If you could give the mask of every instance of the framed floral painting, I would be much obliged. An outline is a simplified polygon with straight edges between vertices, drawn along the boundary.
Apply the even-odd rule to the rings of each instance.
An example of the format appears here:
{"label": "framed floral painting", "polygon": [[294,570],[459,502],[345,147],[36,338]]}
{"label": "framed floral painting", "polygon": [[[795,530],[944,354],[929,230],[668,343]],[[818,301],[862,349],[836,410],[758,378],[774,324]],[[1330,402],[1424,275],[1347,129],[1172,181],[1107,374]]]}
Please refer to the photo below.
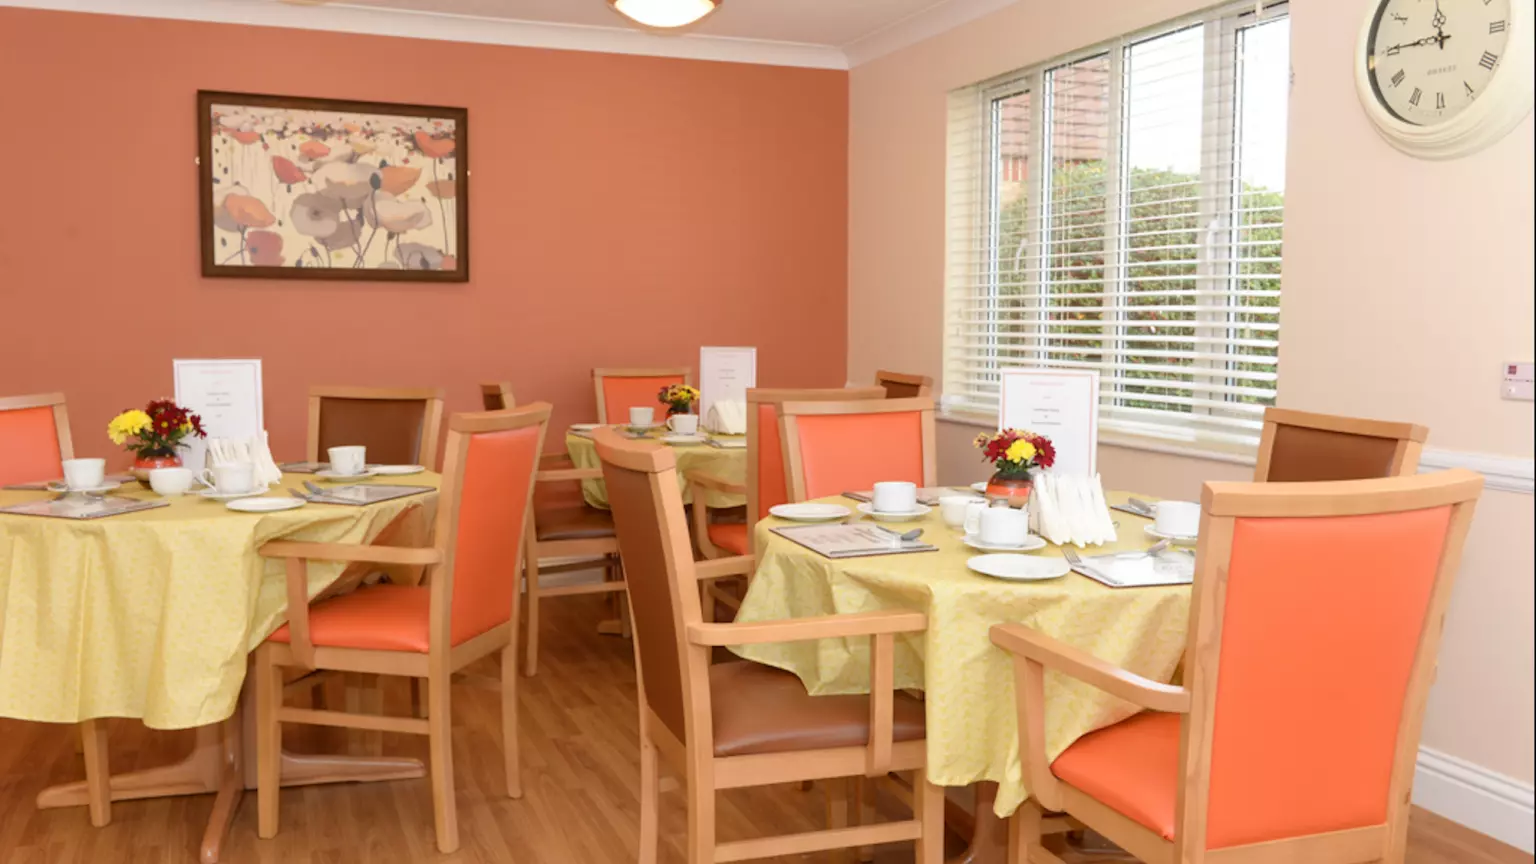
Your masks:
{"label": "framed floral painting", "polygon": [[201,254],[203,276],[445,282],[467,282],[469,273],[467,109],[198,91]]}

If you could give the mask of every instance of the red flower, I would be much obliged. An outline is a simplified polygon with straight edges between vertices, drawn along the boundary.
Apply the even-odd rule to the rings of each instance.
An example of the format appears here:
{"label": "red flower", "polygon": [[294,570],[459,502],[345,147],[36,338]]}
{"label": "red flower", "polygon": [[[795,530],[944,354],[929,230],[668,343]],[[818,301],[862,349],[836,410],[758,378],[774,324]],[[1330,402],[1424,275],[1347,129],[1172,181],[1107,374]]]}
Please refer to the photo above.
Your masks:
{"label": "red flower", "polygon": [[1053,444],[1046,436],[1036,436],[1034,443],[1035,443],[1037,450],[1036,462],[1042,467],[1049,468],[1053,466],[1055,460],[1056,452]]}

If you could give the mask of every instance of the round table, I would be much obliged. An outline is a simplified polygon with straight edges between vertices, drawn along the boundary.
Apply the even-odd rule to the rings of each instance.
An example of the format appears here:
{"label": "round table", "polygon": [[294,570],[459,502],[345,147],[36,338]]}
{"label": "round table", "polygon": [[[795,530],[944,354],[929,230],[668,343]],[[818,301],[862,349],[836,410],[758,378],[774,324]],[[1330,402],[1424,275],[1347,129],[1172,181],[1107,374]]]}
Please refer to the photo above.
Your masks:
{"label": "round table", "polygon": [[[1152,680],[1171,681],[1184,652],[1191,592],[1188,586],[1112,590],[1075,572],[1051,581],[1022,583],[997,580],[969,571],[965,561],[977,554],[941,521],[937,506],[922,520],[888,526],[899,531],[923,527],[923,540],[939,551],[832,560],[771,532],[793,523],[770,517],[756,525],[757,570],[736,620],[750,622],[892,609],[922,611],[929,619],[926,633],[896,639],[895,687],[924,691],[927,711],[928,778],[944,786],[964,786],[988,780],[998,784],[993,813],[1006,818],[1027,798],[1018,752],[1017,713],[1011,657],[989,642],[992,625],[1016,621]],[[738,656],[795,673],[813,695],[869,692],[868,639],[831,640],[732,648]],[[1084,734],[1131,716],[1137,708],[1082,683],[1050,673],[1046,682],[1047,749],[1051,759]],[[1115,510],[1120,540],[1084,554],[1143,549],[1155,542],[1142,531],[1150,521]],[[1049,545],[1033,555],[1061,557],[1061,549]],[[852,501],[835,496],[822,501],[852,506]],[[1111,493],[1109,503],[1122,503],[1129,494]]]}
{"label": "round table", "polygon": [[[685,503],[691,503],[691,491],[685,475],[695,471],[709,474],[729,483],[746,485],[747,448],[743,447],[721,448],[705,444],[674,446],[677,455],[679,485],[683,493]],[[572,431],[567,433],[566,442],[567,450],[576,468],[601,468],[601,463],[596,452],[595,444],[589,436]],[[705,489],[705,504],[708,508],[721,509],[746,506],[745,496]],[[587,480],[582,482],[583,497],[589,505],[608,510],[606,488],[602,480]],[[717,436],[724,439],[745,440],[740,436]],[[661,431],[647,436],[659,440]]]}
{"label": "round table", "polygon": [[[436,509],[440,476],[428,472],[387,481],[433,488],[431,492],[363,506],[314,504],[271,514],[243,514],[195,494],[173,498],[167,506],[86,521],[0,513],[0,717],[69,724],[108,717],[136,718],[155,729],[198,727],[198,745],[191,755],[177,764],[110,777],[112,800],[205,793],[218,794],[204,839],[203,861],[217,861],[219,846],[244,789],[254,788],[253,727],[238,714],[249,653],[286,620],[285,564],[258,556],[261,544],[277,539],[340,543],[423,544]],[[284,755],[283,784],[396,779],[423,776],[419,760]],[[368,569],[313,561],[309,567],[311,597],[362,577]],[[84,781],[48,788],[37,797],[39,808],[92,804]],[[48,498],[51,492],[0,490],[0,507]],[[158,501],[158,496],[132,482],[109,494]],[[269,495],[288,496],[308,475],[287,475]]]}

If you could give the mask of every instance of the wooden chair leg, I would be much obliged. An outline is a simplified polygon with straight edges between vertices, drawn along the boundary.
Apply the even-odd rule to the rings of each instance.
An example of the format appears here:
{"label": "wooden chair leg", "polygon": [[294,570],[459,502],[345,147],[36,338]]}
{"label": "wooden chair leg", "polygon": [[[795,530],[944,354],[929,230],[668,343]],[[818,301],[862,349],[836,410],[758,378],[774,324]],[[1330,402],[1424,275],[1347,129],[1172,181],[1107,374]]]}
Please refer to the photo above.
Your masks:
{"label": "wooden chair leg", "polygon": [[[426,720],[428,707],[423,693],[424,679],[416,678],[411,678],[409,683],[410,691],[411,712],[413,716]],[[513,665],[514,669],[516,664],[514,655]]]}
{"label": "wooden chair leg", "polygon": [[517,669],[518,650],[515,637],[501,652],[501,709],[504,758],[508,796],[515,799],[522,797],[519,727],[520,718],[518,692],[520,674]]}
{"label": "wooden chair leg", "polygon": [[429,748],[435,824],[438,850],[444,854],[455,852],[459,846],[451,739],[450,678],[445,668],[443,675],[429,678],[427,685],[429,708]]}
{"label": "wooden chair leg", "polygon": [[701,619],[703,623],[715,623],[715,600],[707,583],[701,583],[699,587],[701,604]]}
{"label": "wooden chair leg", "polygon": [[282,671],[272,661],[270,648],[258,649],[255,665],[256,690],[258,835],[265,840],[276,836],[279,823],[279,797],[281,789],[281,752],[282,734],[278,713],[282,700]]}
{"label": "wooden chair leg", "polygon": [[944,795],[943,788],[928,782],[926,770],[914,771],[913,807],[915,819],[920,823],[921,833],[916,843],[916,864],[944,864]]}
{"label": "wooden chair leg", "polygon": [[640,830],[638,863],[643,864],[656,864],[659,854],[659,797],[660,789],[657,750],[646,733],[642,732],[640,761],[641,773]]}
{"label": "wooden chair leg", "polygon": [[1062,859],[1049,851],[1043,846],[1044,826],[1044,813],[1034,801],[1026,801],[1009,821],[1008,864],[1066,864]]}
{"label": "wooden chair leg", "polygon": [[711,779],[700,777],[698,772],[690,769],[687,792],[689,801],[687,847],[687,864],[714,864],[716,848],[716,793]]}
{"label": "wooden chair leg", "polygon": [[[830,829],[841,829],[850,827],[850,791],[852,780],[845,778],[834,778],[822,781],[825,797],[826,826]],[[854,859],[852,849],[842,848],[827,853],[832,861],[847,862]]]}
{"label": "wooden chair leg", "polygon": [[531,678],[537,674],[538,639],[539,633],[539,604],[540,600],[539,589],[538,560],[531,557],[526,563],[526,603],[527,607],[526,628],[526,654],[524,675]]}
{"label": "wooden chair leg", "polygon": [[[877,823],[876,805],[877,781],[873,779],[860,777],[854,779],[853,805],[856,823],[861,826],[869,826]],[[858,861],[863,862],[872,862],[874,855],[874,846],[863,846],[858,851]]]}
{"label": "wooden chair leg", "polygon": [[90,821],[94,827],[103,827],[111,823],[111,801],[110,772],[108,762],[108,738],[105,720],[91,719],[80,723],[80,746],[84,758]]}

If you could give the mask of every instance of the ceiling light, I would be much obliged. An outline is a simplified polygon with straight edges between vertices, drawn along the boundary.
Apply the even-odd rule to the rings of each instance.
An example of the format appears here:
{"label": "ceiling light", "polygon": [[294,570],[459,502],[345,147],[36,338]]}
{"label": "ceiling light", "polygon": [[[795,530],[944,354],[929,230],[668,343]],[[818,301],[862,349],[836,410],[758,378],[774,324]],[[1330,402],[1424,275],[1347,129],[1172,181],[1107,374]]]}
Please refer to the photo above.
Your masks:
{"label": "ceiling light", "polygon": [[685,26],[697,22],[715,10],[724,0],[607,0],[617,11],[634,21],[647,27],[662,29],[671,29]]}

